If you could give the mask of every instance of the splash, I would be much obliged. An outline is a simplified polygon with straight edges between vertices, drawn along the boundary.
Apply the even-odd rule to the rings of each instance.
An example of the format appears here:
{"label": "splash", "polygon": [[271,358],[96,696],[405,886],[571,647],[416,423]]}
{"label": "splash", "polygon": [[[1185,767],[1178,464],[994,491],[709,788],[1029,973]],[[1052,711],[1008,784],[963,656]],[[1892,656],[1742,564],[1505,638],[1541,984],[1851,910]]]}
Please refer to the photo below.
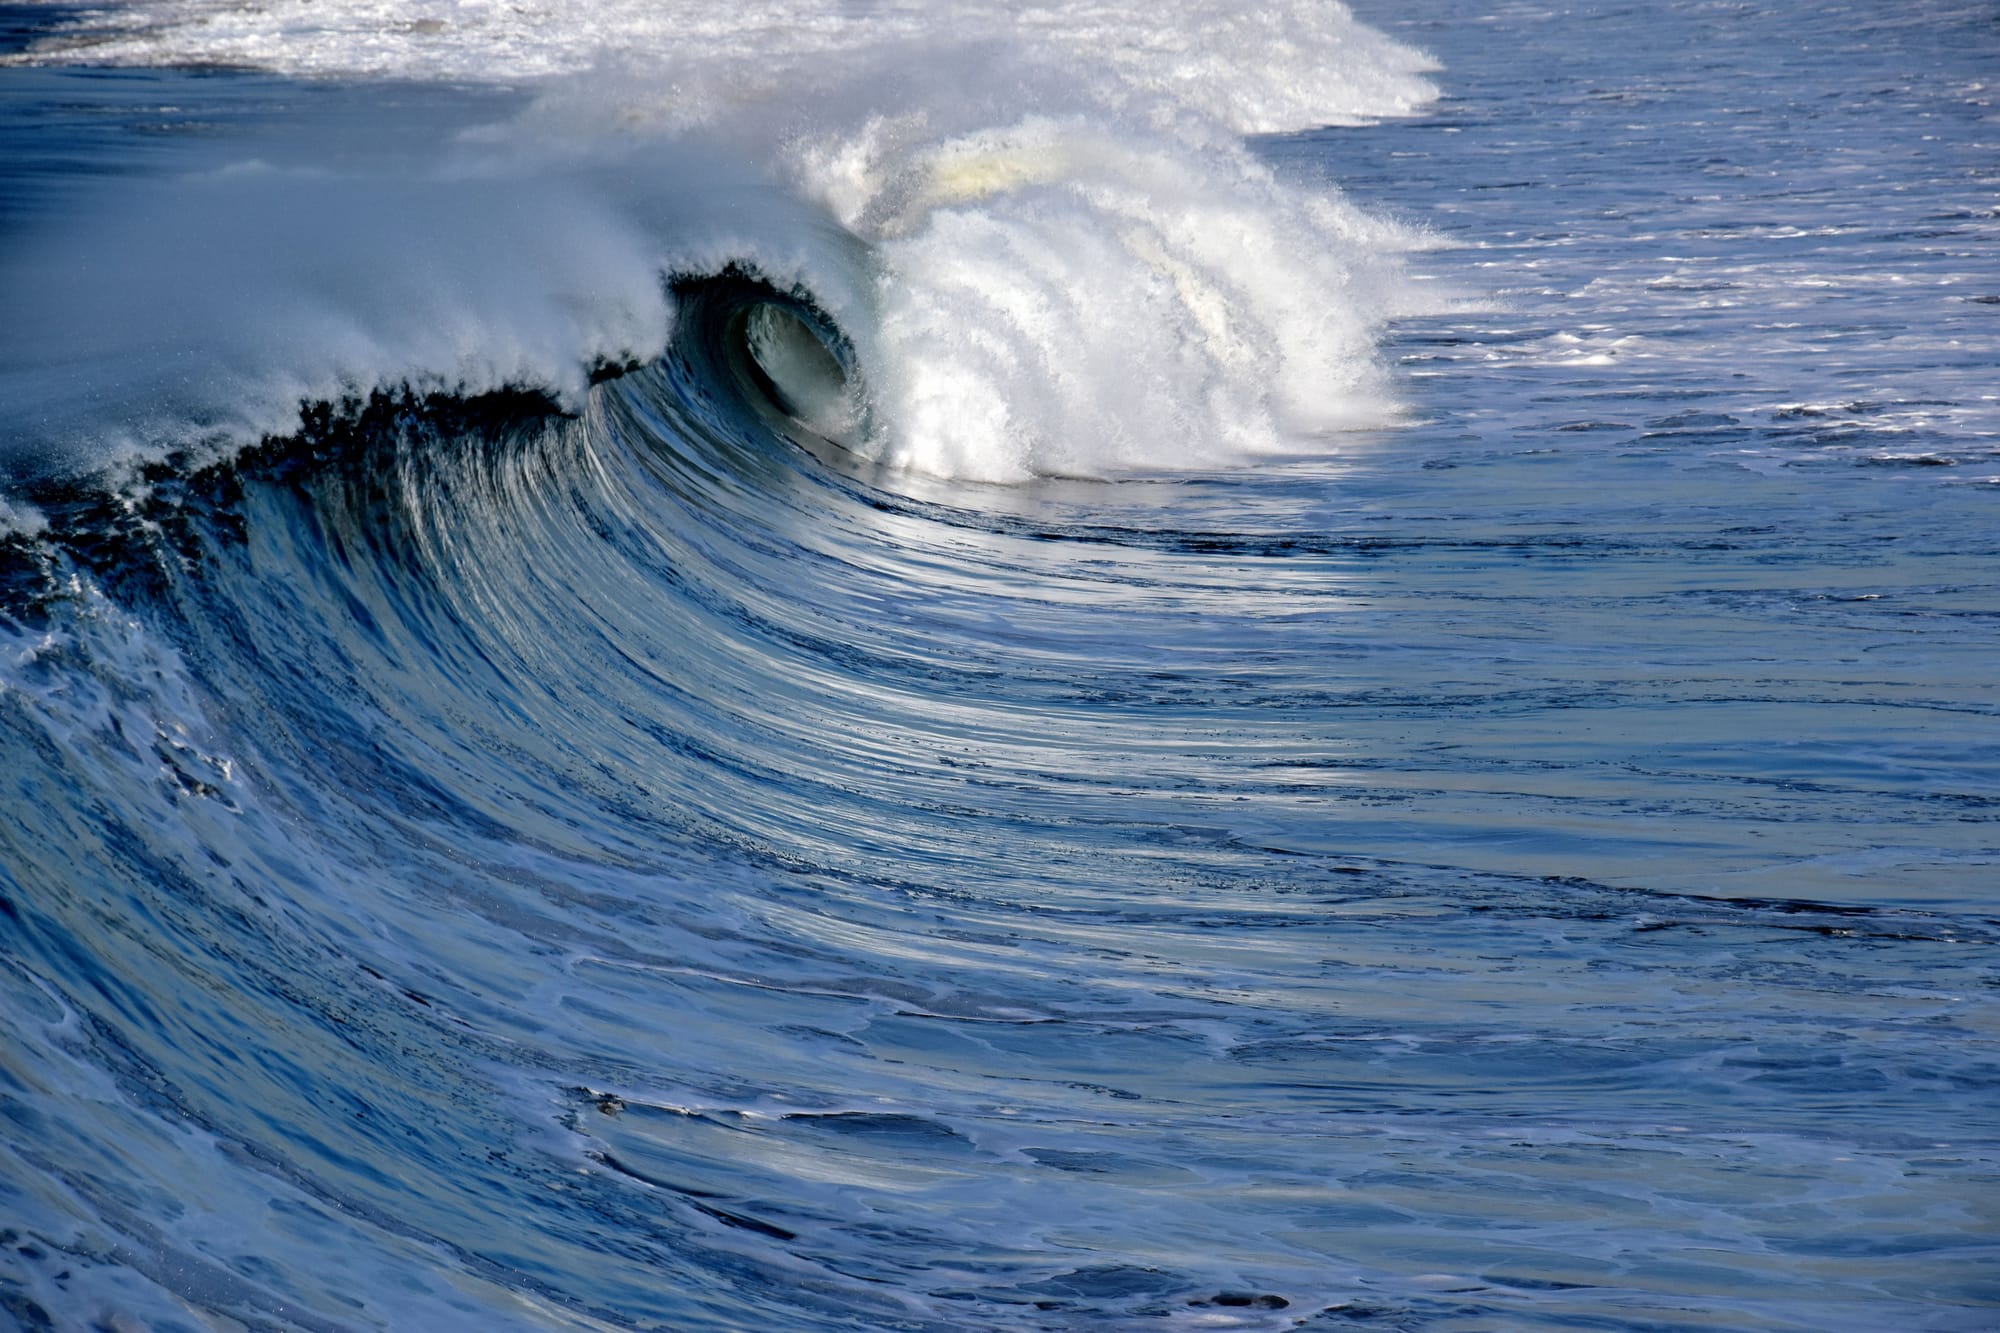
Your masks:
{"label": "splash", "polygon": [[1365,28],[1343,6],[1293,5],[1246,17],[1212,4],[1008,10],[981,4],[826,12],[788,4],[708,12],[604,2],[584,20],[523,7],[420,10],[386,31],[371,6],[136,4],[46,39],[16,61],[254,65],[291,75],[521,81],[516,112],[393,158],[345,146],[336,165],[286,144],[228,147],[172,179],[106,191],[91,223],[26,243],[0,270],[12,302],[38,316],[0,337],[12,449],[75,471],[191,446],[219,454],[296,429],[299,405],[392,390],[468,395],[527,387],[576,412],[595,368],[651,361],[672,336],[668,275],[741,269],[807,292],[854,353],[858,400],[818,425],[866,462],[985,482],[1221,465],[1273,453],[1322,451],[1337,431],[1393,420],[1395,399],[1372,349],[1382,323],[1429,307],[1398,261],[1419,238],[1362,212],[1325,187],[1280,179],[1242,136],[1403,113],[1430,98],[1426,57]]}

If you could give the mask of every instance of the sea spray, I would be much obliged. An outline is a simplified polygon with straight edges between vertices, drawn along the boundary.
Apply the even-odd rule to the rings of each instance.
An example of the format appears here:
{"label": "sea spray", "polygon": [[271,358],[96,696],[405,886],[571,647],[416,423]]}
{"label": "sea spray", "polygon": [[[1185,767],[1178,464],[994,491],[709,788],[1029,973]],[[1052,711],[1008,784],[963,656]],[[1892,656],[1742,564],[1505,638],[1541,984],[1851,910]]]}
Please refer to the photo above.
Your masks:
{"label": "sea spray", "polygon": [[516,113],[389,156],[347,146],[330,162],[286,141],[218,145],[207,169],[108,189],[92,225],[29,238],[0,272],[25,318],[0,335],[10,452],[71,471],[203,442],[210,457],[295,428],[298,405],[389,392],[476,394],[506,388],[544,391],[573,412],[593,367],[650,361],[667,340],[669,276],[739,267],[807,291],[855,349],[871,429],[848,442],[861,460],[989,481],[1219,465],[1264,453],[1324,451],[1331,431],[1390,420],[1396,408],[1372,349],[1382,321],[1436,304],[1397,267],[1414,235],[1355,210],[1326,185],[1283,181],[1243,145],[1240,134],[1409,111],[1430,97],[1423,56],[1366,30],[1338,5],[1243,20],[1204,4],[1148,13],[960,7],[833,16],[780,6],[728,14],[609,5],[595,16],[620,53],[529,41],[532,13],[420,16],[385,34],[361,12],[164,4],[100,15],[87,47],[49,38],[25,59],[249,62],[296,73],[529,80]]}

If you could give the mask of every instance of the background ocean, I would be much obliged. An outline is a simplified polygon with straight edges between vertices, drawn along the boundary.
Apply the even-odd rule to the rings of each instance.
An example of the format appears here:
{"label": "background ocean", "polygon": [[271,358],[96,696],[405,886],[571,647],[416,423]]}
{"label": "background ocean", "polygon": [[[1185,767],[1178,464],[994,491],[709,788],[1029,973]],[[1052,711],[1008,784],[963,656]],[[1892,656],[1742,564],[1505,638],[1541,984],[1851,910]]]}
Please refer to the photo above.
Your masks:
{"label": "background ocean", "polygon": [[1993,1329],[2000,1323],[2000,113],[2000,12],[1991,1],[1542,3],[915,5],[160,3],[0,7],[0,1324],[29,1329]]}

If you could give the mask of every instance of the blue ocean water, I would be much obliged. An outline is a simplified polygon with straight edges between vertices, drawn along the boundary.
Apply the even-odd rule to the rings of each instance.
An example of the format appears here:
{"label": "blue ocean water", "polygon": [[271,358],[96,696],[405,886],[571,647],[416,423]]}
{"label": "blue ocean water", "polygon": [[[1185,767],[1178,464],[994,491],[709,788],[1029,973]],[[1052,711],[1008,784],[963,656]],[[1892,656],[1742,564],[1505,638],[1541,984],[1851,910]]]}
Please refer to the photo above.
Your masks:
{"label": "blue ocean water", "polygon": [[[369,9],[11,7],[0,20],[0,809],[0,1318],[28,1329],[1988,1329],[2000,1324],[2000,968],[2000,253],[2000,16],[1991,4],[1408,4],[1285,7],[1245,30],[1200,4],[1070,10],[601,10],[606,37],[426,8],[392,31]],[[614,37],[658,67],[591,54]]]}

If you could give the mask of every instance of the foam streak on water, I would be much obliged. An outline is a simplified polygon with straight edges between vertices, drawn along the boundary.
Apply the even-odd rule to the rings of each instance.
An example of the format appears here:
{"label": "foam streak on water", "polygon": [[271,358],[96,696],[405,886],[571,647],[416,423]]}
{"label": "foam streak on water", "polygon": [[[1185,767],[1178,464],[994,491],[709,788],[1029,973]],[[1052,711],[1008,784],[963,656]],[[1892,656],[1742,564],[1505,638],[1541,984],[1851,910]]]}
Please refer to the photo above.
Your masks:
{"label": "foam streak on water", "polygon": [[1988,1329],[1995,1318],[2000,791],[1994,157],[1991,7],[1503,6],[1375,7],[1157,7],[596,8],[589,26],[533,8],[155,5],[42,17],[0,74],[1,303],[0,428],[0,1321],[31,1329]]}

